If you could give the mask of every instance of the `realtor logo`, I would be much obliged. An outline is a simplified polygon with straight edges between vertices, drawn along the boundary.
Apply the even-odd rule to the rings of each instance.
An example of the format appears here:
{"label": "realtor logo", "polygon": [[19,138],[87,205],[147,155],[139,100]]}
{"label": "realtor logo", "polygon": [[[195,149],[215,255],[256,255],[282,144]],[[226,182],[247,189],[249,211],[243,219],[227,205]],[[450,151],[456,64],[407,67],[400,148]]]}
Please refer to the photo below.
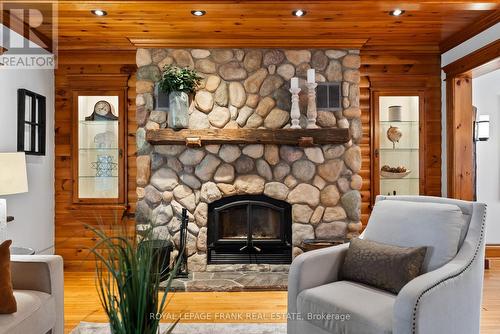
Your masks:
{"label": "realtor logo", "polygon": [[47,1],[37,2],[26,2],[0,1],[1,22],[0,27],[0,65],[2,69],[56,69],[57,38],[57,10],[56,3],[52,3]]}

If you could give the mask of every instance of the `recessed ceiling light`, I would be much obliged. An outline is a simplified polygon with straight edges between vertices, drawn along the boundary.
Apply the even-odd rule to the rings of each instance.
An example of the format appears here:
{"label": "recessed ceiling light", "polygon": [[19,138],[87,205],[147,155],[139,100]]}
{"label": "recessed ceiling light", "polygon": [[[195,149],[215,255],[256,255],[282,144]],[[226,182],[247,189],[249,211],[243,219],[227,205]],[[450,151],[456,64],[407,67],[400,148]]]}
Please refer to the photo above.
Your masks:
{"label": "recessed ceiling light", "polygon": [[405,12],[405,10],[399,9],[395,9],[389,13],[392,16],[400,16],[404,14]]}
{"label": "recessed ceiling light", "polygon": [[297,10],[292,11],[292,15],[296,16],[297,17],[301,17],[306,15],[307,13],[306,11],[301,9],[297,9]]}
{"label": "recessed ceiling light", "polygon": [[197,16],[204,16],[206,13],[206,11],[202,10],[192,10],[191,13],[192,15]]}
{"label": "recessed ceiling light", "polygon": [[108,13],[106,11],[99,9],[93,9],[95,10],[91,10],[91,13],[97,16],[106,16]]}

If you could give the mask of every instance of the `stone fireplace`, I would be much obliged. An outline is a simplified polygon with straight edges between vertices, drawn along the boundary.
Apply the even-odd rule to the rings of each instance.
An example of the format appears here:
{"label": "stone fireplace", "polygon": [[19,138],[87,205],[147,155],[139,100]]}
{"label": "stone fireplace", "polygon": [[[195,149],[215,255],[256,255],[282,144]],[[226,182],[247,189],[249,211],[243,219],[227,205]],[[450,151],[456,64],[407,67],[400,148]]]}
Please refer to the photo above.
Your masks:
{"label": "stone fireplace", "polygon": [[[138,231],[151,227],[158,238],[171,239],[179,248],[180,230],[180,214],[183,207],[187,208],[189,217],[187,245],[188,263],[190,271],[205,271],[208,263],[286,263],[302,252],[301,244],[304,239],[324,239],[356,236],[361,228],[360,215],[362,178],[358,175],[361,165],[360,142],[362,135],[359,102],[359,56],[357,50],[208,49],[139,49],[137,53],[137,133],[137,197],[136,219]],[[145,131],[168,127],[166,112],[155,110],[154,85],[160,78],[160,68],[169,64],[195,68],[204,79],[191,104],[189,122],[189,129],[289,128],[290,106],[289,79],[294,76],[299,77],[302,90],[300,94],[301,124],[306,122],[307,91],[305,81],[307,69],[316,68],[316,82],[340,82],[342,105],[341,110],[319,110],[317,124],[323,128],[348,128],[352,139],[343,145],[325,145],[302,148],[297,146],[249,144],[239,145],[205,145],[199,148],[188,148],[183,145],[152,145],[146,141]]]}

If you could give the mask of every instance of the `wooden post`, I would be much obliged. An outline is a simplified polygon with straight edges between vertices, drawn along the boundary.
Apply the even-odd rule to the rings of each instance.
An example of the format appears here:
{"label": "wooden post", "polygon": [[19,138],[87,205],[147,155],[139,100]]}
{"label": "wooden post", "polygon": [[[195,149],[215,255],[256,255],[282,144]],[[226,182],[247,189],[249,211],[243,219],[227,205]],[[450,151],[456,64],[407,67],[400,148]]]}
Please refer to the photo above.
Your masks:
{"label": "wooden post", "polygon": [[467,200],[473,200],[475,185],[473,179],[474,168],[473,145],[473,121],[472,90],[472,80],[468,75],[447,78],[447,93],[448,97],[447,106],[447,121],[448,171],[448,196],[452,198]]}

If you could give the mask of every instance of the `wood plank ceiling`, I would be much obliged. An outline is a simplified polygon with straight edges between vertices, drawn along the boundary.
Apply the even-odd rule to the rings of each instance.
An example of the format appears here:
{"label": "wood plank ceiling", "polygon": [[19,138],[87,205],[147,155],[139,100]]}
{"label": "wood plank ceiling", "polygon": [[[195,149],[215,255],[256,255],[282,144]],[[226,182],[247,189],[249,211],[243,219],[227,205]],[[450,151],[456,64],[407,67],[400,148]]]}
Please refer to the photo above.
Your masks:
{"label": "wood plank ceiling", "polygon": [[[199,1],[58,1],[59,50],[92,49],[134,49],[138,47],[330,47],[350,47],[371,50],[423,52],[438,53],[440,43],[449,43],[448,38],[457,38],[457,33],[480,19],[491,25],[499,19],[500,1],[432,1],[426,0],[412,1]],[[405,9],[405,14],[399,17],[390,16],[389,12],[396,8]],[[308,12],[304,17],[293,17],[290,12],[299,8]],[[108,16],[98,17],[89,12],[97,8],[107,11]],[[207,15],[200,17],[192,16],[191,11],[196,9],[205,10]]]}

